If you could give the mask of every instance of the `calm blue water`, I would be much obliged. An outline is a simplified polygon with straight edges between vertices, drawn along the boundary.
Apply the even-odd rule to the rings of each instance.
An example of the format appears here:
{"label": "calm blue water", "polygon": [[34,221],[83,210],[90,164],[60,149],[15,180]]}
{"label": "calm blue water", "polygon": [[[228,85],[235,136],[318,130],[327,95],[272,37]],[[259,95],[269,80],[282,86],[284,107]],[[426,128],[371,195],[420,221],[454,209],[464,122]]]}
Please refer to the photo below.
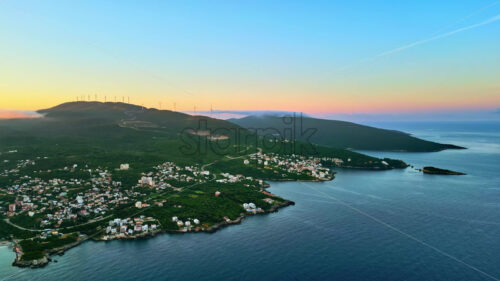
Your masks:
{"label": "calm blue water", "polygon": [[[465,172],[467,176],[442,176],[424,175],[411,169],[379,172],[339,170],[335,180],[327,183],[272,183],[271,191],[298,203],[271,215],[247,218],[243,224],[226,228],[214,234],[160,235],[150,240],[138,241],[89,242],[71,250],[45,268],[33,270],[10,267],[14,256],[6,247],[0,248],[0,280],[119,280],[153,279],[168,280],[207,280],[211,279],[234,280],[285,280],[491,280],[491,279],[437,251],[442,251],[496,278],[500,278],[500,130],[499,124],[455,126],[448,127],[441,124],[384,124],[384,126],[407,131],[423,138],[466,146],[469,150],[452,150],[435,153],[391,153],[367,152],[373,155],[398,158],[419,167],[430,165]],[[431,245],[434,249],[409,238],[405,234]],[[347,203],[356,210],[342,204]]]}

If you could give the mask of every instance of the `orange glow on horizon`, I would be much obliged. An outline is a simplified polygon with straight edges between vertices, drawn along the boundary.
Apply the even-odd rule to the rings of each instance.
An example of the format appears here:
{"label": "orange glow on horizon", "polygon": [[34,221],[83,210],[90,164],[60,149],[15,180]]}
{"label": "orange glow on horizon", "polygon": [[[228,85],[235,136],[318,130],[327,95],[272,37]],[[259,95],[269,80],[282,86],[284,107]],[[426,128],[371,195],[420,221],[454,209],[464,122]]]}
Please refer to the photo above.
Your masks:
{"label": "orange glow on horizon", "polygon": [[[427,99],[409,99],[395,98],[388,100],[377,97],[366,98],[360,103],[347,98],[338,98],[312,99],[308,101],[300,98],[296,100],[291,99],[282,101],[279,97],[272,100],[268,99],[264,102],[242,97],[241,102],[237,102],[238,97],[232,99],[211,99],[206,101],[193,99],[176,102],[176,111],[193,111],[195,107],[197,111],[223,110],[228,111],[263,111],[268,110],[301,112],[317,114],[335,113],[340,114],[369,113],[412,113],[442,111],[469,110],[488,110],[500,107],[500,97],[492,97],[475,101],[457,98],[453,100],[442,98],[431,101]],[[34,117],[21,111],[34,111],[53,107],[62,103],[76,101],[76,99],[68,100],[53,98],[33,98],[28,102],[16,100],[4,100],[0,99],[0,118],[32,118]],[[154,102],[152,98],[144,99],[145,102],[137,102],[138,98],[131,98],[131,103],[151,108],[160,108],[159,102]],[[168,110],[173,110],[173,101],[161,101],[161,109]],[[104,103],[104,99],[98,100]]]}
{"label": "orange glow on horizon", "polygon": [[17,111],[0,110],[0,119],[16,119],[35,118],[39,118],[40,116]]}

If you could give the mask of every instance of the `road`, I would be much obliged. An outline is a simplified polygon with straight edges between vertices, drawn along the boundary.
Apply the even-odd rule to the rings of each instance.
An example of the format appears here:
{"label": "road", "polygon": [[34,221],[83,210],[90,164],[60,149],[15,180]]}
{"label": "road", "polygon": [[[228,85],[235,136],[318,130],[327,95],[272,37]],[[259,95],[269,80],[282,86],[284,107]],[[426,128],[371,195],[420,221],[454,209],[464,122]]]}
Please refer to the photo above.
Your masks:
{"label": "road", "polygon": [[22,230],[34,232],[38,232],[43,230],[35,229],[30,229],[19,226],[13,223],[7,218],[8,219],[4,219],[5,222],[10,225]]}
{"label": "road", "polygon": [[[113,215],[109,215],[107,216],[97,220],[94,219],[84,223],[77,225],[60,228],[56,228],[56,230],[67,230],[81,226],[97,222],[110,218]],[[37,232],[44,231],[44,229],[33,229],[25,228],[16,224],[12,223],[8,218],[3,220],[10,225],[22,230],[34,232]]]}

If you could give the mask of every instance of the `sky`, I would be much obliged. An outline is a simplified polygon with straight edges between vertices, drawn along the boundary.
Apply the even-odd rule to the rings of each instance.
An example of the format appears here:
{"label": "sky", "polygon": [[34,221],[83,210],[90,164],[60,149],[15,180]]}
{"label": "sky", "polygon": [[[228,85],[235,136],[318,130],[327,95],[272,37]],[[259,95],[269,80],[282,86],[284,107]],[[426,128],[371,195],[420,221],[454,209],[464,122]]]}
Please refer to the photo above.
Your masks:
{"label": "sky", "polygon": [[495,110],[500,107],[500,1],[475,0],[469,1],[142,1],[56,1],[0,0],[0,112],[21,112],[51,107],[61,103],[79,99],[107,101],[123,100],[149,107],[180,110],[272,110],[297,111],[320,115],[339,114],[417,114],[421,112]]}

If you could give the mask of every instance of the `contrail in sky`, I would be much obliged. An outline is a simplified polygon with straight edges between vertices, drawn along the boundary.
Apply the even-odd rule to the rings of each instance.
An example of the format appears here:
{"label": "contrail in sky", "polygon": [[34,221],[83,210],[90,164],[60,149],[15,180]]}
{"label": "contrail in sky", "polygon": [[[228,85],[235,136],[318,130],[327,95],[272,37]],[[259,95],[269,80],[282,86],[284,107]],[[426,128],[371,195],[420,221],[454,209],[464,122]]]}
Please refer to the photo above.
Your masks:
{"label": "contrail in sky", "polygon": [[461,28],[452,31],[426,39],[419,40],[407,45],[392,50],[379,54],[373,58],[377,58],[385,56],[396,53],[409,48],[442,38],[448,37],[454,34],[479,27],[485,25],[493,23],[500,20],[500,14],[498,15],[493,17],[489,19],[482,22]]}
{"label": "contrail in sky", "polygon": [[434,35],[439,33],[445,30],[462,22],[478,14],[479,14],[485,10],[486,10],[500,3],[500,1],[495,1],[487,5],[460,19],[435,31],[430,35]]}
{"label": "contrail in sky", "polygon": [[500,14],[495,16],[481,22],[464,27],[448,32],[425,39],[422,39],[400,47],[381,53],[373,57],[362,60],[355,64],[338,69],[341,71],[353,67],[357,66],[363,63],[373,61],[379,58],[388,56],[402,51],[419,45],[433,41],[451,36],[455,34],[486,25],[499,21],[500,21]]}

